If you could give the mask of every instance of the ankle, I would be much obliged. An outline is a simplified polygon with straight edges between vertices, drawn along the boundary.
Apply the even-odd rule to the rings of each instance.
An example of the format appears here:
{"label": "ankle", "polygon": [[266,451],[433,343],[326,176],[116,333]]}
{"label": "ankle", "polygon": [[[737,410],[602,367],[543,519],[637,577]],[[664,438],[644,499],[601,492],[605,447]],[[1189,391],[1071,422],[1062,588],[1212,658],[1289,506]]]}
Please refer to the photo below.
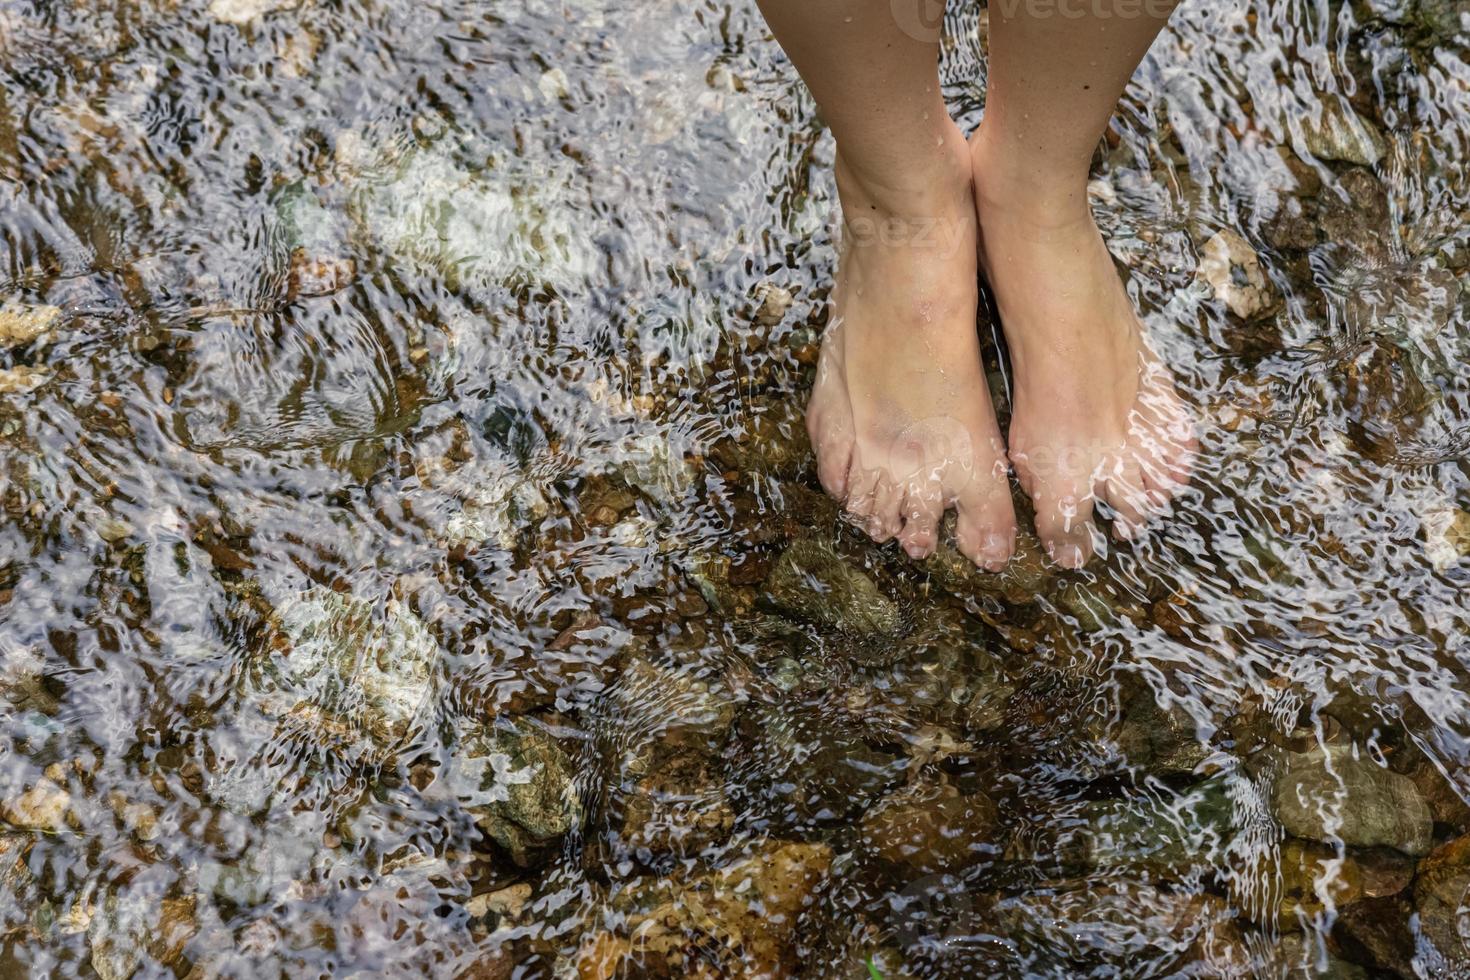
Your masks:
{"label": "ankle", "polygon": [[842,213],[842,243],[845,250],[865,246],[878,246],[885,249],[903,246],[923,249],[945,258],[964,250],[975,251],[976,213],[972,191],[968,149],[956,130],[957,143],[937,148],[934,153],[915,159],[903,171],[880,175],[862,171],[845,160],[839,150],[835,171]]}
{"label": "ankle", "polygon": [[1088,168],[1063,161],[1040,160],[1036,155],[1009,150],[982,127],[970,142],[972,175],[976,205],[982,215],[1011,216],[1039,233],[1070,228],[1081,222],[1092,222],[1087,195]]}
{"label": "ankle", "polygon": [[848,152],[839,144],[834,169],[839,194],[848,220],[863,213],[878,219],[928,217],[943,212],[971,194],[972,168],[968,146],[958,129],[947,117],[924,144],[901,158],[876,159]]}

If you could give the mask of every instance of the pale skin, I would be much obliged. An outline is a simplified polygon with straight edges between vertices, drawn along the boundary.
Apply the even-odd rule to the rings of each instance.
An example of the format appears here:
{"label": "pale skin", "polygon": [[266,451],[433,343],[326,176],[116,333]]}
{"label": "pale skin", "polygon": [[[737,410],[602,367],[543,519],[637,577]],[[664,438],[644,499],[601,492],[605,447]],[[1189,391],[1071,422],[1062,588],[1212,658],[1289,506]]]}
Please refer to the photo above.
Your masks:
{"label": "pale skin", "polygon": [[[1134,538],[1187,480],[1194,447],[1192,421],[1166,367],[1153,355],[1089,209],[1086,190],[1090,160],[1123,89],[1168,15],[1158,1],[1090,0],[1086,3],[995,2],[990,5],[989,89],[981,128],[967,141],[949,116],[939,91],[937,38],[918,26],[935,24],[942,0],[759,0],[764,15],[819,104],[836,140],[836,178],[845,231],[831,298],[833,310],[807,415],[822,485],[878,543],[894,539],[916,560],[933,553],[947,508],[956,511],[955,544],[976,565],[999,571],[1013,552],[1017,526],[1007,479],[1011,468],[1034,505],[1037,535],[1059,566],[1085,565],[1099,544],[1094,504],[1106,504],[1116,538]],[[1000,433],[983,372],[977,328],[978,274],[984,274],[995,296],[1014,369],[1014,403],[1009,433]]]}

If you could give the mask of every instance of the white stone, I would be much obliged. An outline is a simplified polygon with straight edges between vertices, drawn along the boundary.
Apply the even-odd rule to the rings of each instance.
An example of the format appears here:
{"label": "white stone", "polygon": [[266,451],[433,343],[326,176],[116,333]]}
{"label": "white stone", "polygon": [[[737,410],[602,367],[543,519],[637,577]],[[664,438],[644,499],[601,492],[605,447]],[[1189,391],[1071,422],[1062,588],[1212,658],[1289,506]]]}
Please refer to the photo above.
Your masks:
{"label": "white stone", "polygon": [[1219,232],[1207,241],[1201,250],[1196,275],[1233,314],[1244,319],[1251,319],[1267,311],[1273,303],[1273,294],[1256,253],[1242,237],[1233,231],[1227,229]]}
{"label": "white stone", "polygon": [[295,8],[300,0],[213,0],[208,9],[209,14],[218,21],[239,26],[247,26],[268,13]]}

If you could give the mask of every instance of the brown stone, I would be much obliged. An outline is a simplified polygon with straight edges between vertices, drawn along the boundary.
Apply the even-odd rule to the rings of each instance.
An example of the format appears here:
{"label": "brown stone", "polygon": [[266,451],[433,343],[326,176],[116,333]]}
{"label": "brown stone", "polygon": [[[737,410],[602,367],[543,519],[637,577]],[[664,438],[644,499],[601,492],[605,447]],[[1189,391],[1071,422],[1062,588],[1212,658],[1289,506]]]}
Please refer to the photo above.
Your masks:
{"label": "brown stone", "polygon": [[[1470,807],[1452,784],[1430,759],[1421,756],[1406,773],[1419,790],[1429,807],[1435,823],[1452,826],[1457,833],[1470,832]],[[1470,548],[1469,540],[1466,548]]]}
{"label": "brown stone", "polygon": [[198,928],[196,917],[196,899],[192,896],[182,898],[163,899],[159,907],[156,927],[151,932],[148,947],[149,954],[163,966],[172,967],[178,962],[190,940],[196,935]]}
{"label": "brown stone", "polygon": [[1419,863],[1414,888],[1414,907],[1419,919],[1419,935],[1433,948],[1450,972],[1443,975],[1470,976],[1470,834],[1445,843],[1428,854]]}
{"label": "brown stone", "polygon": [[768,327],[779,324],[794,301],[794,296],[789,289],[769,281],[763,281],[756,286],[752,293],[752,298],[755,305],[753,319],[758,325]]}
{"label": "brown stone", "polygon": [[861,832],[862,845],[875,857],[890,864],[906,866],[924,874],[954,871],[971,864],[995,849],[998,815],[996,805],[984,795],[961,795],[951,788],[918,786],[902,789],[879,803],[863,817]]}
{"label": "brown stone", "polygon": [[723,792],[721,779],[710,768],[708,759],[697,753],[687,752],[675,755],[658,766],[640,781],[624,804],[623,837],[629,845],[661,854],[694,855],[709,845],[728,839],[735,823],[735,815]]}
{"label": "brown stone", "polygon": [[1352,959],[1370,964],[1380,970],[1404,977],[1417,976],[1412,964],[1415,953],[1415,941],[1408,925],[1414,910],[1407,900],[1400,897],[1365,899],[1340,911],[1334,924],[1333,935],[1345,953]]}
{"label": "brown stone", "polygon": [[311,256],[301,247],[292,252],[288,277],[287,294],[288,303],[297,299],[325,296],[339,291],[350,285],[356,275],[356,262],[352,258],[333,256]]}
{"label": "brown stone", "polygon": [[730,564],[728,578],[729,584],[736,586],[751,586],[760,584],[769,573],[772,563],[770,556],[755,552],[738,555]]}
{"label": "brown stone", "polygon": [[1366,898],[1379,898],[1397,895],[1409,886],[1413,879],[1415,868],[1413,861],[1398,852],[1388,849],[1373,849],[1356,853],[1355,857],[1361,874],[1362,895]]}
{"label": "brown stone", "polygon": [[580,980],[603,980],[632,975],[665,978],[715,978],[739,976],[788,977],[799,975],[793,940],[799,914],[812,902],[815,890],[831,866],[831,849],[822,844],[769,841],[758,846],[752,856],[727,867],[698,874],[686,880],[655,879],[629,896],[631,907],[617,931],[602,931],[586,940],[575,962]]}
{"label": "brown stone", "polygon": [[1274,860],[1264,860],[1253,873],[1231,879],[1233,896],[1249,918],[1264,925],[1273,925],[1281,931],[1292,931],[1302,928],[1303,923],[1320,915],[1328,908],[1339,909],[1363,898],[1362,871],[1352,857],[1339,858],[1334,849],[1317,843],[1288,839],[1282,843]]}
{"label": "brown stone", "polygon": [[528,883],[521,882],[495,891],[474,896],[466,903],[465,910],[475,922],[488,923],[490,928],[500,928],[508,922],[517,922],[533,895],[533,887]]}
{"label": "brown stone", "polygon": [[19,365],[6,369],[0,369],[0,394],[25,394],[40,386],[48,379],[49,373],[45,368]]}
{"label": "brown stone", "polygon": [[585,638],[581,635],[602,625],[600,617],[595,613],[585,609],[575,615],[572,622],[556,636],[547,648],[550,652],[562,652],[568,650]]}
{"label": "brown stone", "polygon": [[509,980],[514,975],[517,964],[513,955],[504,946],[481,951],[472,962],[456,976],[456,980]]}

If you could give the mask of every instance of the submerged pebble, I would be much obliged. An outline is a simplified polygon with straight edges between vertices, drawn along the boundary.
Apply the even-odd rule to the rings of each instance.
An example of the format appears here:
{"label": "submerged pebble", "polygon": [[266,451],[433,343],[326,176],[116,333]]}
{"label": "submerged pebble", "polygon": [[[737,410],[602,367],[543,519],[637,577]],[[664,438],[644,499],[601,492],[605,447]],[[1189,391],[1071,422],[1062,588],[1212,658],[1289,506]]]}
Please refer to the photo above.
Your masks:
{"label": "submerged pebble", "polygon": [[793,295],[789,289],[769,281],[762,281],[752,292],[752,297],[755,304],[754,320],[759,325],[765,327],[775,326],[781,322],[794,301]]}
{"label": "submerged pebble", "polygon": [[722,868],[702,871],[683,880],[652,880],[620,901],[627,909],[618,928],[593,935],[577,955],[576,968],[580,980],[610,980],[636,968],[655,976],[793,976],[799,965],[793,941],[800,917],[832,863],[832,850],[824,844],[772,840],[756,846],[751,855]]}
{"label": "submerged pebble", "polygon": [[804,539],[793,543],[783,552],[765,582],[764,596],[777,610],[797,618],[860,636],[895,636],[901,631],[902,623],[898,605],[882,594],[871,578],[839,556],[830,545],[811,539]]}
{"label": "submerged pebble", "polygon": [[518,883],[495,891],[475,896],[466,904],[465,909],[472,919],[484,924],[491,930],[501,928],[507,923],[520,919],[533,895],[532,886],[526,883]]}
{"label": "submerged pebble", "polygon": [[90,964],[101,980],[128,980],[143,971],[144,964],[169,970],[181,965],[181,957],[186,946],[198,933],[195,898],[166,898],[159,902],[148,901],[142,894],[109,891],[104,893],[91,914],[86,931],[90,949]]}
{"label": "submerged pebble", "polygon": [[1340,100],[1329,96],[1319,103],[1320,114],[1305,117],[1300,121],[1306,151],[1320,160],[1344,162],[1372,167],[1387,153],[1385,141],[1375,124],[1359,115]]}
{"label": "submerged pebble", "polygon": [[1432,814],[1413,782],[1348,747],[1336,746],[1307,753],[1285,753],[1271,799],[1272,813],[1288,833],[1310,840],[1330,842],[1339,840],[1351,847],[1390,847],[1411,855],[1424,855],[1432,845]]}
{"label": "submerged pebble", "polygon": [[1360,966],[1345,960],[1327,948],[1320,948],[1316,940],[1297,934],[1282,937],[1276,947],[1275,954],[1276,962],[1292,977],[1317,978],[1321,980],[1368,980],[1368,973]]}
{"label": "submerged pebble", "polygon": [[1201,248],[1196,275],[1235,316],[1249,320],[1267,313],[1275,303],[1275,296],[1255,251],[1242,236],[1230,229],[1223,229],[1211,237]]}
{"label": "submerged pebble", "polygon": [[36,389],[46,382],[50,373],[44,368],[18,365],[10,368],[0,368],[0,394],[26,394]]}
{"label": "submerged pebble", "polygon": [[1427,555],[1436,569],[1443,570],[1470,556],[1470,512],[1458,507],[1442,506],[1424,515],[1422,524]]}
{"label": "submerged pebble", "polygon": [[280,11],[294,9],[302,0],[212,0],[208,8],[209,15],[221,22],[238,26],[249,26],[268,14]]}
{"label": "submerged pebble", "polygon": [[1425,856],[1418,866],[1414,886],[1414,910],[1418,916],[1418,934],[1429,948],[1418,952],[1438,975],[1459,975],[1470,970],[1470,943],[1467,939],[1466,924],[1467,898],[1470,894],[1470,837],[1461,836],[1442,845]]}
{"label": "submerged pebble", "polygon": [[61,318],[61,310],[57,307],[48,305],[36,306],[25,306],[6,304],[0,306],[0,348],[26,346],[48,335]]}
{"label": "submerged pebble", "polygon": [[422,621],[395,599],[383,605],[317,587],[287,598],[275,608],[280,630],[288,645],[282,654],[270,656],[264,665],[272,682],[261,686],[262,705],[275,716],[310,717],[344,726],[348,737],[365,736],[361,749],[376,757],[394,748],[416,727],[433,691],[434,668],[443,654]]}
{"label": "submerged pebble", "polygon": [[1470,0],[1417,0],[1412,6],[1418,22],[1436,39],[1446,42],[1463,41],[1470,32]]}
{"label": "submerged pebble", "polygon": [[552,843],[570,831],[581,815],[581,801],[574,784],[574,769],[569,757],[553,738],[526,722],[508,719],[471,727],[460,737],[451,784],[456,795],[484,833],[508,851],[518,863],[526,863],[532,849]]}
{"label": "submerged pebble", "polygon": [[725,842],[735,826],[735,814],[725,794],[717,761],[696,752],[679,752],[661,763],[639,781],[623,804],[622,836],[629,846],[656,854],[695,855],[712,845]]}
{"label": "submerged pebble", "polygon": [[0,801],[0,819],[11,826],[19,829],[58,833],[66,829],[66,817],[71,808],[72,800],[70,792],[48,778],[43,778],[31,787],[13,797]]}
{"label": "submerged pebble", "polygon": [[864,814],[860,837],[865,851],[873,857],[891,864],[903,865],[920,874],[955,872],[1001,850],[998,844],[999,815],[996,805],[982,794],[963,795],[952,789],[918,784],[898,791],[875,804]]}

